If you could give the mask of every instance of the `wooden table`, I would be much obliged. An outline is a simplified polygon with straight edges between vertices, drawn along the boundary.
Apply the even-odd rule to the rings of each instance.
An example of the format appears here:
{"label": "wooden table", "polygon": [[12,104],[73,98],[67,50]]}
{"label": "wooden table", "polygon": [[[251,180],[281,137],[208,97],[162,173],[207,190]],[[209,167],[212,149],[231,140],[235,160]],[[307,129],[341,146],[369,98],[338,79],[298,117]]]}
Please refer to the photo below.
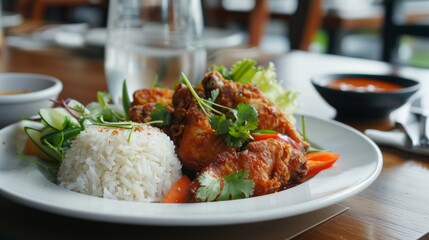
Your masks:
{"label": "wooden table", "polygon": [[[364,191],[340,203],[350,209],[346,212],[298,236],[297,239],[417,239],[429,231],[429,157],[408,154],[389,147],[381,147],[384,163],[382,172],[378,179]],[[82,220],[44,212],[23,206],[0,196],[0,239],[54,238],[71,239],[94,237],[123,238],[122,236],[142,238],[149,236],[154,239],[284,239],[283,229],[287,228],[281,220],[260,223],[207,227],[162,227],[134,226]],[[302,52],[293,52],[283,56],[263,58],[263,61],[271,60],[276,63],[279,79],[283,79],[286,85],[301,92],[300,100],[302,104],[299,112],[329,118],[334,117],[335,112],[318,95],[309,83],[310,76],[332,72],[354,72],[385,73],[394,72],[421,80],[424,86],[424,94],[429,95],[429,70],[406,68],[393,68],[384,63],[372,61],[325,55],[320,55]],[[60,97],[70,97],[78,99],[85,103],[95,100],[96,90],[107,90],[102,59],[90,59],[71,54],[65,51],[47,51],[31,52],[9,48],[5,68],[7,71],[40,73],[56,76],[64,82],[64,89]],[[391,127],[390,121],[376,122],[363,122],[356,121],[347,123],[361,130],[372,127],[383,129]]]}

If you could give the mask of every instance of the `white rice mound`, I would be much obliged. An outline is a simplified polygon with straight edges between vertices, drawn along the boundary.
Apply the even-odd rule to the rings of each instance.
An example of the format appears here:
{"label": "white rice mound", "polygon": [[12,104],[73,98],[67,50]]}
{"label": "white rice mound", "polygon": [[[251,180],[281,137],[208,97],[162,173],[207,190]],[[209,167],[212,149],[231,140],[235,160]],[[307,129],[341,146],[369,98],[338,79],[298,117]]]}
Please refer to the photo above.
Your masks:
{"label": "white rice mound", "polygon": [[86,130],[82,131],[72,143],[70,148],[66,152],[58,173],[58,181],[59,185],[71,190],[89,195],[111,199],[147,202],[153,202],[160,201],[174,183],[182,176],[181,169],[181,164],[175,152],[173,143],[167,135],[158,129],[150,126],[137,127],[132,133],[129,142],[128,138],[131,130],[120,128],[112,128],[97,126],[89,126]]}

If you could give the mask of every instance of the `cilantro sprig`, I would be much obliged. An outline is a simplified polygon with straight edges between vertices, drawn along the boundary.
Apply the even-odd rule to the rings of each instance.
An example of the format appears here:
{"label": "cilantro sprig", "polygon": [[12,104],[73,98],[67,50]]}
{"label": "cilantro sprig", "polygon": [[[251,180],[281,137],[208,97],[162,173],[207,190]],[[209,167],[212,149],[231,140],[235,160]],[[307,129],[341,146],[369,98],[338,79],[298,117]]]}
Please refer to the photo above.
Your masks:
{"label": "cilantro sprig", "polygon": [[228,146],[238,147],[242,147],[243,143],[250,139],[251,135],[251,131],[256,129],[258,126],[258,116],[257,112],[254,107],[248,104],[243,104],[241,103],[237,105],[236,111],[232,111],[230,115],[221,114],[223,115],[214,115],[209,118],[210,123],[212,128],[215,129],[216,134],[226,141]]}
{"label": "cilantro sprig", "polygon": [[155,105],[155,110],[151,112],[151,119],[155,121],[159,121],[161,122],[156,124],[153,126],[161,127],[170,125],[172,121],[172,116],[171,114],[163,104],[159,103],[158,103],[156,104]]}
{"label": "cilantro sprig", "polygon": [[223,201],[227,200],[240,199],[249,197],[253,195],[255,183],[251,180],[247,179],[249,176],[249,170],[240,170],[237,172],[235,172],[221,178],[214,177],[207,172],[202,173],[197,179],[200,185],[197,191],[196,198],[200,200],[209,202],[214,201]]}
{"label": "cilantro sprig", "polygon": [[[234,109],[215,103],[215,100],[219,94],[219,90],[217,89],[212,91],[209,99],[205,99],[198,96],[184,73],[182,73],[182,80],[188,88],[195,99],[196,99],[197,103],[203,112],[208,118],[211,126],[220,137],[225,140],[228,146],[233,147],[242,147],[251,137],[251,131],[257,129],[259,123],[258,120],[258,114],[254,107],[249,104],[239,103],[235,109]],[[228,111],[227,115],[214,108],[214,106],[229,110]]]}

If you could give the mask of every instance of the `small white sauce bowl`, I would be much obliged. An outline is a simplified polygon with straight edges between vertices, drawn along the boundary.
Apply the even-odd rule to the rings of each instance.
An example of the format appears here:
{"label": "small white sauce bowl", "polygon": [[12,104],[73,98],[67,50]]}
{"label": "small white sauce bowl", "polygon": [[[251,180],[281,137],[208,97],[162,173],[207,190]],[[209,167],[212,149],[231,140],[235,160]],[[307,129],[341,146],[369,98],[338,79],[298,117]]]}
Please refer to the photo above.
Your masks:
{"label": "small white sauce bowl", "polygon": [[0,128],[17,121],[23,118],[30,117],[37,114],[40,108],[51,107],[54,103],[49,99],[56,99],[62,90],[63,86],[59,79],[49,76],[37,74],[21,73],[0,73],[0,93],[9,92],[14,92],[27,91],[29,92],[4,95],[0,95]]}

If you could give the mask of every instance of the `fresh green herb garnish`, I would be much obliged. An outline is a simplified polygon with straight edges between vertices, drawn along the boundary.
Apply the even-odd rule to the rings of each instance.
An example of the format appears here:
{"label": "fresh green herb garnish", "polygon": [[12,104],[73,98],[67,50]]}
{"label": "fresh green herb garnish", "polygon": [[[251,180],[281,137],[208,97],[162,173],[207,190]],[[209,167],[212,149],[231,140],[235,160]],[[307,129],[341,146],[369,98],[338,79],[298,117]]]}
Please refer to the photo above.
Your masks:
{"label": "fresh green herb garnish", "polygon": [[126,120],[125,113],[124,115],[123,110],[118,109],[118,106],[110,106],[111,100],[110,96],[107,92],[97,92],[97,102],[93,102],[85,107],[89,110],[89,114],[85,116],[83,116],[84,118],[89,119],[95,122],[102,116],[105,121],[114,122],[122,121]]}
{"label": "fresh green herb garnish", "polygon": [[219,94],[219,89],[215,89],[211,91],[211,96],[207,99],[208,101],[208,103],[211,107],[211,103],[214,103],[216,100]]}
{"label": "fresh green herb garnish", "polygon": [[131,129],[128,136],[127,141],[130,142],[131,136],[134,131],[135,128],[141,125],[153,125],[162,124],[162,122],[163,121],[159,120],[143,123],[136,123],[131,121],[113,122],[108,122],[104,121],[102,117],[100,118],[99,118],[97,122],[92,124],[96,125],[108,127],[117,128]]}
{"label": "fresh green herb garnish", "polygon": [[255,184],[253,180],[247,179],[249,175],[249,170],[239,170],[239,171],[231,174],[224,177],[224,185],[221,194],[218,198],[219,201],[233,199],[240,199],[250,197],[253,193]]}
{"label": "fresh green herb garnish", "polygon": [[222,75],[224,79],[231,80],[232,80],[232,72],[226,67],[222,65],[214,65],[211,69],[218,72]]}
{"label": "fresh green herb garnish", "polygon": [[210,111],[216,114],[222,115],[221,114],[223,113],[219,111],[212,106],[213,105],[227,109],[231,109],[226,107],[215,103],[206,99],[199,97],[197,93],[195,91],[190,82],[187,78],[185,74],[182,71],[182,74],[181,72],[182,80],[190,91],[192,95],[196,100],[200,108],[207,117],[210,117],[209,111],[210,113]]}
{"label": "fresh green herb garnish", "polygon": [[[235,147],[242,147],[244,143],[249,140],[251,131],[256,129],[258,125],[258,114],[254,107],[249,104],[245,104],[241,103],[237,105],[236,109],[232,109],[215,103],[214,101],[220,92],[215,90],[211,92],[211,97],[208,99],[204,99],[198,96],[186,76],[182,72],[182,78],[185,84],[191,92],[201,109],[208,118],[211,126],[220,137],[225,140],[228,146]],[[212,106],[220,107],[228,110],[229,114],[224,114]]]}
{"label": "fresh green herb garnish", "polygon": [[125,119],[128,120],[129,120],[128,112],[130,108],[131,103],[130,100],[128,91],[127,87],[126,80],[123,81],[122,92],[122,103],[125,115]]}
{"label": "fresh green herb garnish", "polygon": [[196,198],[201,200],[202,201],[209,201],[207,202],[215,201],[219,194],[220,194],[221,188],[220,183],[220,179],[212,176],[208,173],[207,172],[203,172],[198,178],[198,183],[199,181],[200,186],[197,191]]}
{"label": "fresh green herb garnish", "polygon": [[[205,172],[203,173],[197,178],[200,185],[197,191],[196,198],[202,201],[220,201],[238,199],[249,197],[253,194],[255,184],[254,181],[247,179],[249,175],[249,170],[240,170],[237,172],[235,172],[223,177],[223,179],[213,177],[209,173]],[[223,180],[223,187],[221,187],[221,180]]]}
{"label": "fresh green herb garnish", "polygon": [[163,104],[159,103],[158,102],[155,106],[155,110],[151,112],[151,119],[154,121],[161,121],[161,123],[155,124],[155,126],[160,127],[166,126],[171,124],[172,118],[171,114]]}
{"label": "fresh green herb garnish", "polygon": [[245,83],[250,82],[256,72],[261,71],[264,69],[260,66],[255,67],[257,63],[254,59],[245,58],[233,64],[233,65],[230,71],[227,67],[220,65],[214,65],[211,69],[220,73],[224,79],[231,80],[235,82]]}
{"label": "fresh green herb garnish", "polygon": [[256,60],[246,58],[242,60],[237,62],[233,65],[231,70],[232,74],[232,80],[236,82],[244,83],[251,82],[252,79],[254,75],[258,72],[263,70],[263,68],[261,67],[255,67],[256,63]]}
{"label": "fresh green herb garnish", "polygon": [[223,114],[219,116],[214,115],[209,118],[209,121],[212,127],[220,137],[226,141],[228,146],[238,147],[242,147],[243,143],[247,142],[250,138],[250,133],[258,127],[258,116],[257,112],[254,107],[248,104],[243,104],[241,103],[237,105],[236,111],[233,111],[234,115],[233,117],[228,117]]}
{"label": "fresh green herb garnish", "polygon": [[109,107],[109,103],[111,100],[109,93],[105,92],[98,91],[96,97],[97,95],[97,101],[102,108]]}
{"label": "fresh green herb garnish", "polygon": [[253,136],[254,135],[263,134],[277,134],[278,132],[273,130],[260,129],[252,131]]}
{"label": "fresh green herb garnish", "polygon": [[306,153],[315,152],[322,152],[326,151],[319,146],[309,140],[307,136],[306,130],[305,117],[303,116],[301,116],[301,135],[303,136],[303,140],[309,143],[310,144],[310,148],[309,149]]}
{"label": "fresh green herb garnish", "polygon": [[62,159],[64,156],[64,147],[69,145],[69,142],[77,135],[82,131],[82,128],[68,128],[63,130],[47,134],[42,136],[40,139],[41,142],[49,147],[57,153]]}
{"label": "fresh green herb garnish", "polygon": [[282,109],[284,113],[290,116],[297,110],[298,106],[296,100],[299,95],[296,91],[287,90],[282,86],[281,82],[277,81],[277,75],[275,69],[274,63],[269,63],[267,69],[262,70],[255,73],[250,82],[258,87],[264,94],[267,98],[276,103],[277,106]]}
{"label": "fresh green herb garnish", "polygon": [[301,127],[302,125],[301,130],[302,128],[301,133],[303,137],[304,141],[308,141],[308,139],[306,133],[306,129],[305,120],[304,116],[301,116]]}

